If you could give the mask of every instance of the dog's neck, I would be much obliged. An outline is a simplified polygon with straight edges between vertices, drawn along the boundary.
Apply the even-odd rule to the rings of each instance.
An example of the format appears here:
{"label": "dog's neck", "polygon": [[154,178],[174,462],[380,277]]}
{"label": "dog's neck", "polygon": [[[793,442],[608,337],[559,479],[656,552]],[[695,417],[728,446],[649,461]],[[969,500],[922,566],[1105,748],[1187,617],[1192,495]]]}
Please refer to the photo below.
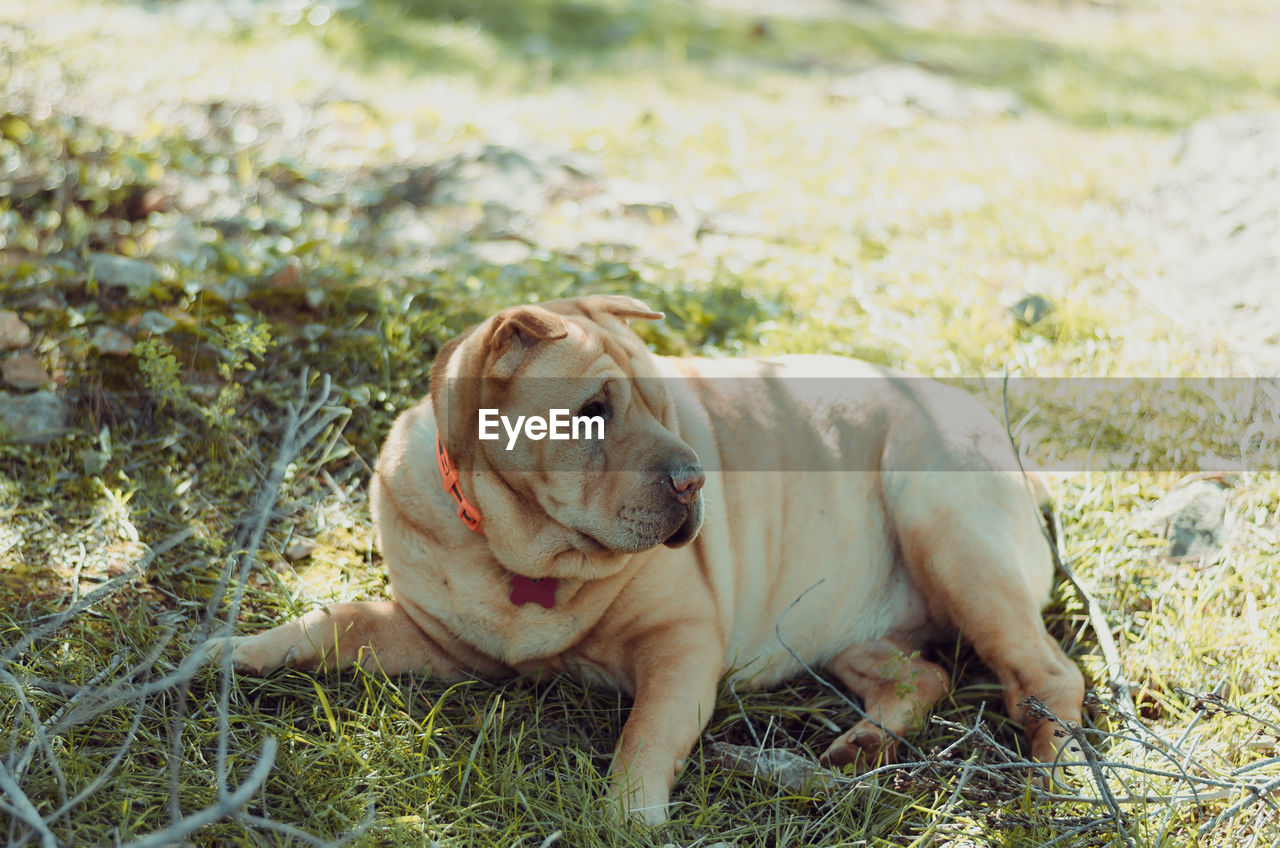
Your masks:
{"label": "dog's neck", "polygon": [[437,429],[435,440],[435,454],[444,489],[458,505],[457,516],[468,528],[481,535],[485,535],[482,516],[478,508],[466,498],[461,489],[458,471],[441,440]]}

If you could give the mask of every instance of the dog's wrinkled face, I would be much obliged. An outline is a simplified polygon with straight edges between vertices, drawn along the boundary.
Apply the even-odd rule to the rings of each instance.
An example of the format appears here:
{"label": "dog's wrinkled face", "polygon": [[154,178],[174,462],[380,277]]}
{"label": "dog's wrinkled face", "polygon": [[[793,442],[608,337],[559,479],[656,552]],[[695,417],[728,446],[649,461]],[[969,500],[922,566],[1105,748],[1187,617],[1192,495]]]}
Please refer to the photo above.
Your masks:
{"label": "dog's wrinkled face", "polygon": [[575,546],[584,553],[641,551],[664,543],[675,547],[694,538],[702,521],[701,471],[696,454],[663,422],[672,418],[671,400],[657,379],[635,379],[607,355],[591,356],[591,340],[572,330],[568,338],[550,343],[567,349],[553,359],[573,358],[576,365],[592,367],[589,376],[569,379],[550,373],[557,370],[550,355],[508,386],[500,407],[510,420],[518,416],[548,416],[550,410],[568,410],[571,418],[603,420],[603,438],[596,438],[600,425],[581,427],[580,438],[535,440],[520,435],[508,451],[507,433],[482,447],[487,465],[501,470],[507,483],[535,501],[548,518],[579,535]]}
{"label": "dog's wrinkled face", "polygon": [[[531,504],[566,532],[569,545],[587,555],[634,553],[663,544],[675,547],[695,539],[703,521],[702,470],[694,450],[676,435],[675,405],[643,344],[624,319],[659,317],[631,298],[596,297],[578,301],[517,308],[497,317],[476,342],[488,345],[483,379],[468,395],[468,419],[474,406],[476,426],[475,467],[493,471],[526,504]],[[532,437],[524,421],[549,418],[558,410],[569,438]],[[478,439],[482,409],[491,423],[488,432],[497,438]],[[572,418],[584,420],[575,434]]]}

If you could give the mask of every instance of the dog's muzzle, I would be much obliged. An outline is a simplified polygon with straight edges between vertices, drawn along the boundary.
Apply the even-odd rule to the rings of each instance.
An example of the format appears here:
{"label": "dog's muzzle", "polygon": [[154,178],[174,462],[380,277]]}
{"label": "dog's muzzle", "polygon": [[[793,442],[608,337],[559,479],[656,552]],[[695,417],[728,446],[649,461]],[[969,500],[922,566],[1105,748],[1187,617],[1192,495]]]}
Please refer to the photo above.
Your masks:
{"label": "dog's muzzle", "polygon": [[666,476],[666,481],[670,486],[674,497],[680,504],[691,505],[698,498],[698,494],[705,483],[705,476],[700,466],[694,462],[673,470]]}
{"label": "dog's muzzle", "polygon": [[670,469],[666,475],[664,482],[669,488],[670,494],[676,502],[687,509],[686,516],[674,532],[663,541],[664,545],[674,548],[686,544],[695,538],[701,527],[704,512],[702,500],[699,495],[706,481],[705,475],[700,465],[696,462],[689,462]]}

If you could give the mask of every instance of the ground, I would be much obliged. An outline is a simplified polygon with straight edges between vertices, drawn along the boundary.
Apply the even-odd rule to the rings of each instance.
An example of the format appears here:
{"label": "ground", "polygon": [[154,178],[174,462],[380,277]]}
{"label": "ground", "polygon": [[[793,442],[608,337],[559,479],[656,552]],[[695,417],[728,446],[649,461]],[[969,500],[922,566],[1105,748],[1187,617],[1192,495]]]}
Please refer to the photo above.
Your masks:
{"label": "ground", "polygon": [[[1273,844],[1280,835],[1275,807],[1246,788],[1276,783],[1280,521],[1273,385],[1253,380],[1265,359],[1266,265],[1231,267],[1217,302],[1168,297],[1172,286],[1215,287],[1184,271],[1186,254],[1218,251],[1239,222],[1265,261],[1270,210],[1213,201],[1273,181],[1268,153],[1179,156],[1239,113],[1280,109],[1279,21],[1268,0],[869,2],[750,3],[385,0],[149,3],[10,0],[0,14],[0,316],[4,381],[0,409],[0,705],[3,721],[0,822],[9,843],[124,843],[160,832],[200,844],[326,843],[352,831],[358,844],[547,845]],[[913,743],[928,762],[867,779],[755,777],[726,751],[771,749],[766,761],[811,761],[856,713],[815,680],[751,695],[726,691],[676,793],[675,821],[656,836],[606,822],[595,806],[626,701],[576,684],[443,687],[426,680],[282,673],[260,682],[193,667],[190,649],[223,621],[247,633],[329,601],[385,594],[365,501],[369,469],[395,414],[424,393],[432,355],[454,333],[503,305],[591,291],[633,293],[668,314],[645,338],[660,353],[839,352],[963,383],[1005,415],[1028,455],[1053,468],[1062,557],[1099,611],[1063,575],[1047,614],[1050,627],[1098,692],[1090,716],[1112,799],[1086,779],[1075,800],[1045,801],[1023,773],[999,768],[1021,737],[1001,716],[992,679],[963,644],[940,652],[958,688]],[[1220,522],[1194,558],[1169,558],[1169,511],[1188,479],[1227,486],[1196,501]],[[43,404],[56,432],[16,440]]]}

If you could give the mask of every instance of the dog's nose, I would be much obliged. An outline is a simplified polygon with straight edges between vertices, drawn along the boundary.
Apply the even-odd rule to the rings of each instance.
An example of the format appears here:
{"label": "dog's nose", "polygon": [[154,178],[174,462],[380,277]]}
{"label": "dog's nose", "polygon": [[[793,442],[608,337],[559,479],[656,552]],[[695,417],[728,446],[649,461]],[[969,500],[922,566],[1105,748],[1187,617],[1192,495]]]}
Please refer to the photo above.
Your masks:
{"label": "dog's nose", "polygon": [[683,504],[691,504],[697,497],[699,491],[705,483],[705,476],[700,466],[696,464],[689,464],[674,470],[667,477],[672,487],[676,500]]}

